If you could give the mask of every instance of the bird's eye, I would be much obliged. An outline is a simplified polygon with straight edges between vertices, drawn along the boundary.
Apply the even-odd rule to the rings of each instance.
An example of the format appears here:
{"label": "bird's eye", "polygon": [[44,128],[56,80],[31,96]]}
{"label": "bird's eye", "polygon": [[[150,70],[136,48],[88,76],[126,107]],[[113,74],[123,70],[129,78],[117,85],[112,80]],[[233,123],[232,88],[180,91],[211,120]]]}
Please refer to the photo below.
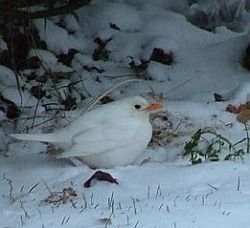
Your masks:
{"label": "bird's eye", "polygon": [[139,104],[135,105],[134,106],[136,110],[137,108],[137,110],[141,108],[141,105],[137,105]]}

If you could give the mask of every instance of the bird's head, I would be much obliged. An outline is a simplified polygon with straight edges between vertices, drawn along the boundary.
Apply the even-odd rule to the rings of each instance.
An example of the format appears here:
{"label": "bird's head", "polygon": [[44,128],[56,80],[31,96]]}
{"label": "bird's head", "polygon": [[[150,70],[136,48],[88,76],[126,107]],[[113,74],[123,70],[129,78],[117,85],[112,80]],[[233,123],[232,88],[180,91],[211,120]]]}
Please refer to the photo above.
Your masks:
{"label": "bird's head", "polygon": [[148,116],[149,114],[154,113],[161,111],[162,111],[163,105],[161,102],[149,102],[144,98],[140,96],[135,96],[131,97],[125,98],[121,100],[124,105],[127,105],[132,112],[137,114],[140,115]]}

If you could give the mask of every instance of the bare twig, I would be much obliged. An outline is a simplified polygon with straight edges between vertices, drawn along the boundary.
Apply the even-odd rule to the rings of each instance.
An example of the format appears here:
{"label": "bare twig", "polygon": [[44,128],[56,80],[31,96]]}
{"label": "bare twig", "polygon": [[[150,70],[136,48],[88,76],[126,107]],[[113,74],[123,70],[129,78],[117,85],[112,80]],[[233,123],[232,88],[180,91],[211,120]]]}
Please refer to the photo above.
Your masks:
{"label": "bare twig", "polygon": [[14,188],[13,185],[12,180],[5,176],[7,175],[4,173],[3,179],[6,183],[7,181],[7,183],[9,187],[9,193],[8,197],[10,201],[10,203],[14,203],[15,201],[14,193],[12,192],[14,192]]}
{"label": "bare twig", "polygon": [[[43,10],[34,12],[29,12],[24,10],[20,10],[18,6],[9,6],[11,7],[10,11],[7,15],[6,12],[6,5],[0,5],[0,12],[2,12],[0,15],[0,19],[10,19],[8,18],[13,17],[17,20],[27,21],[28,20],[40,18],[45,18],[54,16],[59,15],[71,13],[71,12],[84,6],[89,4],[91,0],[82,0],[80,1],[70,1],[65,5],[57,7],[53,7],[48,9]],[[26,5],[22,4],[21,6],[25,7],[30,6],[29,4]],[[32,2],[31,5],[37,5],[35,2]],[[40,4],[43,1],[39,1]]]}

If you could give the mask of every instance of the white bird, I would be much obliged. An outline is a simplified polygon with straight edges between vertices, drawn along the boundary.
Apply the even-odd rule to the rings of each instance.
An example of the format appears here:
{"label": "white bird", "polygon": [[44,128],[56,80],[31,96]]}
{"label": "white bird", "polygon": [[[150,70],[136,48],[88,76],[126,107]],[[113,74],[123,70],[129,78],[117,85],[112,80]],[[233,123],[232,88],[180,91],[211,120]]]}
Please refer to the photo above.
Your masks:
{"label": "white bird", "polygon": [[55,156],[58,158],[64,158],[79,157],[88,165],[93,168],[111,168],[117,166],[123,166],[134,163],[139,156],[143,153],[152,136],[152,127],[149,121],[149,117],[150,113],[157,112],[162,110],[162,103],[158,102],[154,102],[150,103],[141,96],[135,96],[126,98],[103,105],[81,115],[66,127],[56,130],[52,133],[42,134],[11,134],[10,136],[20,140],[26,140],[48,142],[63,149],[62,153]]}

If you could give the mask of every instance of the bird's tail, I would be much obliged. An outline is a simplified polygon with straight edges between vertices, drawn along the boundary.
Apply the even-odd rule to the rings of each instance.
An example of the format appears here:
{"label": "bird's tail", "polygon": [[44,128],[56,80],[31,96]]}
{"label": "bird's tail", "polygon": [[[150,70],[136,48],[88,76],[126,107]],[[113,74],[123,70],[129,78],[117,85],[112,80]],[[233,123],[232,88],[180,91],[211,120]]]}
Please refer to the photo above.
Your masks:
{"label": "bird's tail", "polygon": [[50,142],[63,142],[63,140],[58,137],[54,134],[50,133],[46,134],[10,134],[9,136],[19,140],[26,140],[33,141]]}

